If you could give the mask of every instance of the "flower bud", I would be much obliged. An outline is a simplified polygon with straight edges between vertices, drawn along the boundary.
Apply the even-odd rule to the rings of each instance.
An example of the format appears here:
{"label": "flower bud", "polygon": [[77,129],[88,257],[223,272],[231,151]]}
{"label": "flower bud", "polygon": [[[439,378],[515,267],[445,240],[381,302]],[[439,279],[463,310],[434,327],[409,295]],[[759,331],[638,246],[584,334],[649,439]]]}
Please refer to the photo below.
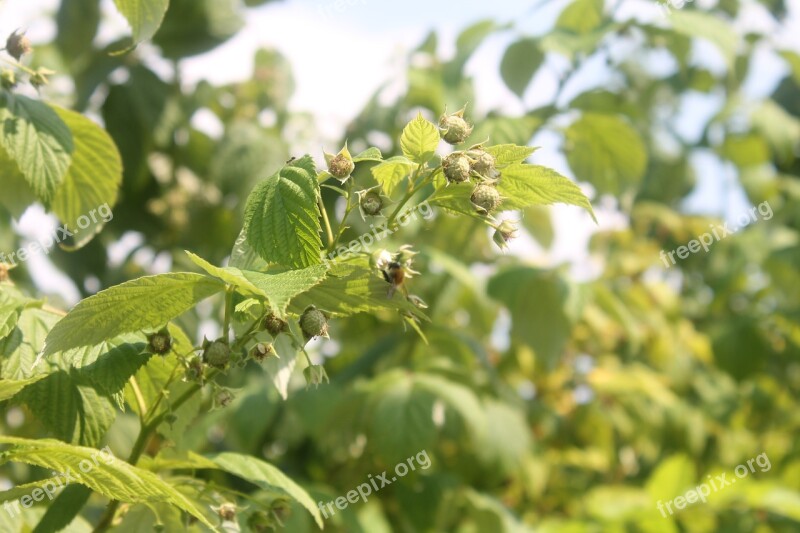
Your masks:
{"label": "flower bud", "polygon": [[303,372],[305,378],[307,382],[307,386],[313,386],[317,387],[323,382],[329,382],[329,379],[325,370],[322,365],[312,365],[305,368]]}
{"label": "flower bud", "polygon": [[24,33],[20,33],[15,30],[8,38],[6,44],[6,50],[8,54],[12,56],[15,60],[19,61],[23,55],[30,53],[32,49],[31,43]]}
{"label": "flower bud", "polygon": [[324,313],[313,306],[309,306],[304,312],[300,318],[299,324],[306,338],[309,339],[320,336],[328,337],[328,329],[327,318]]}
{"label": "flower bud", "polygon": [[248,526],[250,531],[260,533],[273,530],[273,522],[269,517],[266,512],[259,510],[251,514],[247,521]]}
{"label": "flower bud", "polygon": [[503,220],[497,228],[493,236],[493,241],[502,249],[508,248],[508,242],[517,236],[517,229],[516,223],[510,220]]}
{"label": "flower bud", "polygon": [[448,115],[444,114],[440,119],[439,126],[444,140],[451,145],[456,145],[464,143],[472,133],[473,128],[463,117],[466,107],[453,114]]}
{"label": "flower bud", "polygon": [[164,355],[170,352],[173,340],[167,328],[163,328],[157,332],[147,337],[148,343],[147,351],[153,354]]}
{"label": "flower bud", "polygon": [[470,176],[470,171],[471,167],[469,158],[460,152],[456,152],[444,158],[442,165],[444,174],[449,183],[461,183],[467,181]]}
{"label": "flower bud", "polygon": [[263,326],[266,331],[270,333],[273,338],[282,333],[288,331],[288,326],[287,322],[281,319],[274,314],[270,313],[266,315],[263,321]]}
{"label": "flower bud", "polygon": [[49,80],[48,76],[55,74],[55,71],[42,67],[40,67],[30,76],[29,81],[36,89],[40,87],[48,84]]}
{"label": "flower bud", "polygon": [[221,369],[225,368],[230,361],[231,355],[231,350],[227,343],[221,340],[210,342],[206,341],[204,345],[203,360],[205,363],[213,367]]}
{"label": "flower bud", "polygon": [[474,189],[471,196],[471,202],[480,213],[487,214],[493,212],[501,204],[502,199],[497,189],[493,186],[485,184],[479,184]]}
{"label": "flower bud", "polygon": [[184,380],[189,382],[202,381],[203,375],[203,364],[200,358],[194,356],[189,362],[185,371]]}

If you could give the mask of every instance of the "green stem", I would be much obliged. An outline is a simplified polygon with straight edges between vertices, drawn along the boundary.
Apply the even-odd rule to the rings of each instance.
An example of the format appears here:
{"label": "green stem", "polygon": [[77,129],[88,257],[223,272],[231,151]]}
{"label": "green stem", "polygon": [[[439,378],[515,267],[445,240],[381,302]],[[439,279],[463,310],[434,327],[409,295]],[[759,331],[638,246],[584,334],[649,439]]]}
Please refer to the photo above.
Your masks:
{"label": "green stem", "polygon": [[318,205],[324,224],[328,241],[328,245],[331,246],[334,242],[333,232],[328,215],[321,197],[318,200]]}
{"label": "green stem", "polygon": [[338,229],[337,234],[334,239],[330,244],[328,248],[329,253],[334,251],[340,240],[347,228],[345,224],[349,216],[357,204],[352,203],[353,191],[353,180],[350,179],[347,200],[347,206],[343,217]]}
{"label": "green stem", "polygon": [[401,212],[404,207],[414,195],[419,188],[427,184],[431,176],[428,176],[417,182],[423,169],[422,165],[420,165],[412,176],[409,186],[406,193],[390,216],[387,220],[387,228],[391,228],[392,225]]}

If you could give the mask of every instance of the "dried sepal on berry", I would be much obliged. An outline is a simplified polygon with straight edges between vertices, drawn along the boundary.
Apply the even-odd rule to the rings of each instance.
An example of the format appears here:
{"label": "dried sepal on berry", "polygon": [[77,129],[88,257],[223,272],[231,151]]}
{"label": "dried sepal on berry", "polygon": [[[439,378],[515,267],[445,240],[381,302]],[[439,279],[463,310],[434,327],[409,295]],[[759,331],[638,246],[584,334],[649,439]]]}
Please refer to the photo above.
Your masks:
{"label": "dried sepal on berry", "polygon": [[258,343],[250,350],[250,356],[255,360],[260,363],[271,357],[280,358],[272,345],[273,344],[263,343]]}
{"label": "dried sepal on berry", "polygon": [[355,164],[346,144],[345,145],[339,153],[335,155],[323,151],[326,162],[328,166],[328,172],[333,176],[343,182],[350,178],[351,175],[355,168]]}
{"label": "dried sepal on berry", "polygon": [[495,228],[495,232],[493,236],[493,240],[503,251],[507,248],[510,241],[517,237],[518,228],[516,222],[509,220],[504,220]]}
{"label": "dried sepal on berry", "polygon": [[30,41],[25,34],[26,33],[15,30],[8,38],[6,42],[6,50],[8,54],[12,56],[15,60],[20,61],[21,58],[32,51],[32,47]]}
{"label": "dried sepal on berry", "polygon": [[29,81],[31,85],[38,89],[39,88],[48,84],[49,84],[49,76],[55,75],[55,71],[44,67],[40,67],[30,76]]}
{"label": "dried sepal on berry", "polygon": [[146,348],[146,352],[151,354],[164,355],[168,354],[172,350],[173,339],[166,327],[157,332],[147,336],[148,344]]}
{"label": "dried sepal on berry", "polygon": [[217,392],[214,397],[214,403],[215,407],[219,408],[223,408],[227,407],[234,401],[235,397],[234,393],[230,390],[225,388],[220,388]]}
{"label": "dried sepal on berry", "polygon": [[329,383],[329,378],[323,365],[310,365],[304,369],[303,373],[307,383],[307,387],[313,386],[317,387],[324,382]]}
{"label": "dried sepal on berry", "polygon": [[379,216],[389,199],[379,192],[380,188],[379,185],[374,187],[356,192],[360,213],[363,221],[370,216]]}
{"label": "dried sepal on berry", "polygon": [[442,138],[448,143],[452,145],[458,145],[464,143],[467,139],[472,134],[473,128],[464,118],[466,106],[452,114],[444,113],[440,119],[439,123],[439,127],[441,131]]}

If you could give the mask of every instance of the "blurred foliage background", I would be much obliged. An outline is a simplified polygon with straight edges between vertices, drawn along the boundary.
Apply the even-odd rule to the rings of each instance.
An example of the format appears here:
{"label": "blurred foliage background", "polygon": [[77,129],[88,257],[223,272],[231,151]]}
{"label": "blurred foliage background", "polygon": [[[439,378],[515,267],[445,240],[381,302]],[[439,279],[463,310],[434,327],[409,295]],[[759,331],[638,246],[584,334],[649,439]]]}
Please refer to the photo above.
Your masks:
{"label": "blurred foliage background", "polygon": [[[768,31],[743,33],[734,23],[744,5],[756,4],[779,28],[788,10],[783,0],[730,0],[663,9],[663,16],[649,22],[621,9],[623,2],[576,0],[567,4],[548,33],[528,36],[504,21],[481,20],[458,35],[454,55],[442,57],[436,32],[409,55],[403,91],[378,91],[333,145],[349,141],[353,153],[374,143],[393,156],[402,126],[420,110],[431,119],[475,100],[474,80],[464,67],[488,38],[514,36],[497,68],[511,91],[522,97],[540,71],[555,68],[561,82],[553,100],[519,115],[468,112],[477,142],[529,144],[537,136],[555,140],[573,176],[609,211],[622,216],[624,224],[593,234],[588,252],[603,266],[590,280],[573,280],[566,265],[545,268],[539,256],[570,235],[569,227],[556,231],[547,208],[519,214],[526,232],[537,244],[500,254],[483,228],[441,212],[431,221],[417,221],[380,246],[393,250],[406,242],[421,250],[412,289],[431,305],[426,345],[393,316],[364,315],[332,322],[331,340],[315,344],[314,357],[325,361],[332,384],[306,391],[299,375],[284,402],[261,369],[249,367],[227,383],[240,391],[231,407],[208,411],[208,403],[194,402],[185,416],[202,415],[164,438],[177,448],[205,451],[233,449],[268,459],[323,501],[330,501],[425,448],[434,465],[385,488],[365,504],[352,505],[326,522],[326,530],[356,532],[494,531],[613,532],[791,532],[800,530],[800,291],[800,89],[800,54],[775,46]],[[58,82],[42,90],[48,98],[100,120],[121,150],[125,176],[112,223],[78,252],[52,251],[51,260],[85,295],[146,273],[140,257],[168,257],[173,270],[194,270],[182,250],[191,250],[218,265],[225,260],[241,226],[245,195],[314,136],[314,116],[288,109],[295,86],[291,65],[277,49],[258,50],[250,79],[225,85],[183,83],[178,74],[183,59],[212,50],[236,35],[255,0],[173,0],[153,43],[120,56],[118,42],[100,50],[93,45],[101,18],[97,0],[64,0],[54,17],[59,29],[53,43],[37,46],[31,63],[59,71]],[[686,213],[686,199],[697,186],[698,158],[713,158],[754,206],[767,201],[774,214],[667,268],[658,255],[695,239],[721,220]],[[689,489],[764,452],[772,465],[712,494],[707,500],[665,517],[655,507]],[[744,89],[764,53],[779,60],[786,74],[770,92],[755,98]],[[6,406],[2,432],[29,437],[52,435],[47,422]],[[121,413],[105,438],[118,457],[127,454],[135,435],[136,417]],[[608,84],[567,99],[561,91],[600,63]],[[22,243],[10,224],[16,207],[8,204],[0,220],[0,250],[16,250]],[[220,315],[219,301],[181,319],[185,330],[195,332]],[[156,519],[146,510],[133,512],[119,529],[143,532]],[[285,531],[315,531],[309,515],[296,509],[285,520]],[[697,134],[680,127],[688,106],[699,99],[702,112],[691,113]],[[122,261],[109,261],[109,250],[122,241],[133,242]],[[37,292],[23,266],[13,271],[14,282]],[[32,473],[21,468],[4,473],[17,485]],[[216,137],[196,126],[203,119],[220,125]],[[350,231],[355,238],[369,228],[360,221]],[[337,196],[327,190],[325,200],[331,208]],[[372,177],[366,172],[356,178],[368,185]]]}

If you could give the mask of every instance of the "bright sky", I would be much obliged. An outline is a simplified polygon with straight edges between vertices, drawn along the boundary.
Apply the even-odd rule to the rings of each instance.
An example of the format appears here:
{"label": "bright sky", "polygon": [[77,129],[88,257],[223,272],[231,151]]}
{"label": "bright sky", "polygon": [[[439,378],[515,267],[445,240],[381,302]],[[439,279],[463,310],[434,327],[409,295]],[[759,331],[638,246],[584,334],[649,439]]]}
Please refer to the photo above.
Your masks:
{"label": "bright sky", "polygon": [[[278,47],[291,61],[298,87],[290,106],[297,111],[311,111],[324,138],[338,139],[346,123],[357,114],[374,91],[388,80],[403,82],[403,61],[408,51],[419,43],[431,29],[439,30],[441,52],[446,55],[453,52],[455,36],[466,26],[485,17],[502,22],[514,22],[516,28],[489,40],[466,67],[476,76],[478,101],[473,104],[481,110],[498,109],[514,114],[554,94],[555,80],[549,75],[538,76],[522,104],[501,82],[497,68],[502,51],[517,34],[539,34],[547,29],[568,0],[553,0],[534,17],[532,12],[533,1],[511,0],[462,0],[458,2],[427,0],[284,0],[249,10],[246,28],[232,40],[208,54],[186,60],[181,67],[187,84],[203,78],[218,82],[246,79],[251,73],[253,52],[261,46]],[[625,226],[625,219],[601,203],[598,207],[599,229],[579,208],[560,206],[552,208],[558,238],[553,249],[545,253],[531,239],[521,238],[512,245],[512,251],[547,266],[570,261],[574,275],[582,279],[597,272],[600,264],[586,253],[586,243],[594,230]],[[55,33],[54,14],[58,0],[0,0],[0,36],[19,28],[27,28],[34,43],[50,40]],[[700,161],[706,170],[689,205],[698,210],[742,210],[744,199],[735,191],[726,199],[715,193],[726,179],[725,169]],[[75,302],[78,292],[56,271],[45,257],[36,257],[28,262],[42,290],[58,293],[69,302]],[[538,136],[534,143],[543,147],[536,155],[535,161],[571,175],[553,134]],[[791,9],[788,28],[771,36],[775,41],[800,51],[800,0],[788,0]],[[17,227],[28,238],[41,238],[55,221],[46,221],[41,209],[31,209]],[[125,22],[115,11],[112,0],[102,0],[106,21],[98,39],[106,43],[125,31]],[[780,64],[768,57],[762,60],[751,91],[756,94],[769,89],[770,81],[782,72]],[[653,0],[623,0],[622,10],[653,21],[663,16]],[[607,81],[600,68],[592,70],[573,88],[574,94]],[[766,19],[756,7],[740,16],[743,27],[763,27]],[[700,101],[687,106],[689,116],[708,108],[710,103]],[[336,83],[343,76],[349,76],[347,83]],[[722,205],[710,205],[715,197]]]}

